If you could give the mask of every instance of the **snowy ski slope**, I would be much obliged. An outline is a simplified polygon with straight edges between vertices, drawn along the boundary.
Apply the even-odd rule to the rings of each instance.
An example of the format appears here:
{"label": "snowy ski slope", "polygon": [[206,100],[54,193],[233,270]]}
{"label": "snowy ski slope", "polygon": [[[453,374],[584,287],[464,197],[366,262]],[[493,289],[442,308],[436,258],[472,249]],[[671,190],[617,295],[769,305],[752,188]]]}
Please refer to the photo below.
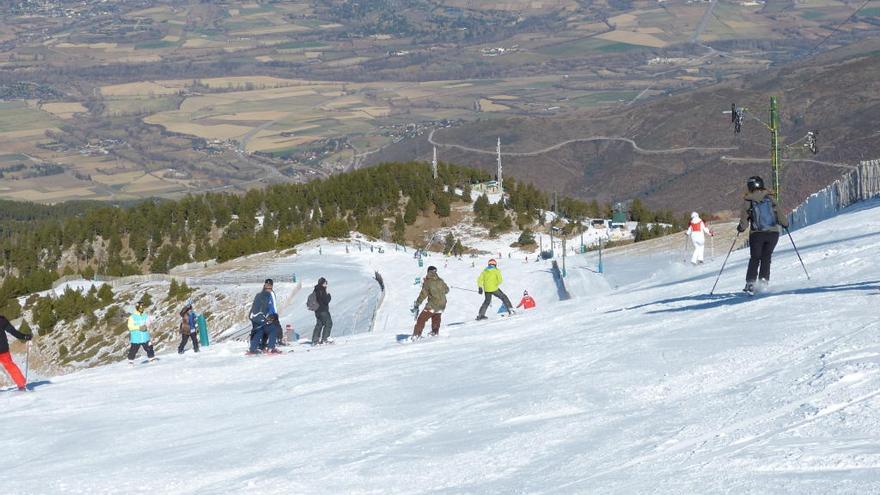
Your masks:
{"label": "snowy ski slope", "polygon": [[[774,258],[772,290],[753,299],[741,295],[747,252],[735,251],[715,296],[707,295],[721,262],[721,255],[698,269],[649,257],[625,260],[628,275],[642,268],[644,275],[612,290],[599,275],[586,275],[593,262],[568,260],[577,298],[557,303],[547,264],[500,259],[507,292],[516,300],[525,287],[538,299],[538,308],[514,318],[472,322],[480,301],[476,294],[453,289],[446,321],[440,338],[407,345],[396,344],[392,335],[412,329],[408,308],[418,292],[412,278],[422,273],[408,254],[388,252],[382,255],[351,254],[367,271],[381,271],[388,287],[374,333],[343,337],[335,346],[274,357],[244,358],[244,343],[228,342],[198,355],[166,355],[155,365],[113,365],[50,379],[31,393],[0,392],[5,459],[0,480],[4,493],[333,494],[880,493],[880,319],[874,305],[880,303],[880,203],[856,206],[837,217],[794,234],[813,279],[807,281],[787,239],[782,240]],[[444,265],[438,256],[440,274],[452,285],[470,289],[482,263],[471,269],[469,259]],[[300,259],[323,256],[303,250]]]}

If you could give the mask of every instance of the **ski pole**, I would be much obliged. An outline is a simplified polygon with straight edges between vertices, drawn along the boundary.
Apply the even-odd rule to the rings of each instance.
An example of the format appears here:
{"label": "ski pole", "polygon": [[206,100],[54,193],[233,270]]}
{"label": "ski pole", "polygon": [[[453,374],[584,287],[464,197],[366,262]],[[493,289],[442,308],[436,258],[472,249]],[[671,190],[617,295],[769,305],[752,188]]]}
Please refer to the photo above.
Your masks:
{"label": "ski pole", "polygon": [[450,288],[460,290],[469,292],[478,293],[478,291],[469,289],[462,288],[454,286],[450,286]]}
{"label": "ski pole", "polygon": [[713,295],[716,287],[721,275],[732,252],[735,246],[739,236],[740,232],[737,233],[725,258],[721,268],[711,291],[710,290],[710,295]]}
{"label": "ski pole", "polygon": [[786,227],[785,229],[788,235],[790,240],[799,260],[806,275],[809,281],[811,278],[802,259],[800,254],[791,234],[790,230]]}

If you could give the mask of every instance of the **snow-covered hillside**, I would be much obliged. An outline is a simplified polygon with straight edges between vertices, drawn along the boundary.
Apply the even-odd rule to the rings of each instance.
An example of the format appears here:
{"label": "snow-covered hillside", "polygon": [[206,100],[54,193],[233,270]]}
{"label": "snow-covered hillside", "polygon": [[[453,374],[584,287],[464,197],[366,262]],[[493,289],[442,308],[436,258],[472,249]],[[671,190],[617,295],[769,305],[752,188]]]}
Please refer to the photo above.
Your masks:
{"label": "snow-covered hillside", "polygon": [[[525,288],[538,298],[538,308],[512,318],[473,322],[481,297],[468,291],[485,259],[444,261],[437,255],[420,268],[409,252],[348,253],[341,246],[303,249],[292,262],[333,269],[330,291],[341,291],[348,272],[364,279],[380,271],[387,287],[374,333],[341,337],[336,345],[274,357],[245,358],[243,342],[225,342],[196,355],[165,355],[154,365],[111,365],[44,380],[33,393],[0,392],[6,459],[0,479],[6,494],[78,493],[443,494],[718,493],[880,493],[880,322],[872,306],[880,300],[880,202],[854,207],[838,217],[794,233],[813,280],[808,282],[787,238],[782,239],[774,259],[771,291],[752,299],[741,295],[747,252],[734,252],[714,297],[708,295],[724,253],[697,269],[677,263],[681,255],[610,257],[607,269],[627,270],[613,285],[594,272],[596,254],[566,260],[575,298],[560,303],[547,264],[501,258],[506,290],[515,301]],[[413,344],[397,345],[393,335],[412,331],[408,309],[419,288],[412,283],[430,263],[454,288],[440,337]],[[299,319],[298,329],[308,325],[303,290],[282,316]],[[336,313],[357,307],[340,296],[330,307]]]}

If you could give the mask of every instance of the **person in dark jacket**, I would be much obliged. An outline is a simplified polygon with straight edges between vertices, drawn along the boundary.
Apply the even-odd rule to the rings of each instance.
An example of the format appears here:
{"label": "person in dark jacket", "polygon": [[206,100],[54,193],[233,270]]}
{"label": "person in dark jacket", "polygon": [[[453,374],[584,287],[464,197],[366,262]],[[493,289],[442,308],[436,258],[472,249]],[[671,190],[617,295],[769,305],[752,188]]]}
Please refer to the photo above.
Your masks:
{"label": "person in dark jacket", "polygon": [[318,345],[327,343],[331,333],[333,322],[329,310],[329,305],[331,300],[331,296],[327,291],[328,281],[322,276],[314,288],[314,293],[319,307],[315,310],[316,322],[312,337],[312,345]]}
{"label": "person in dark jacket", "polygon": [[9,351],[9,344],[6,335],[7,332],[20,340],[29,341],[32,339],[32,334],[26,334],[18,331],[9,321],[5,316],[0,315],[0,361],[20,391],[26,390],[26,380],[17,365],[12,361],[12,357]]}
{"label": "person in dark jacket", "polygon": [[431,319],[431,330],[430,335],[435,336],[439,335],[439,331],[441,323],[442,313],[445,310],[447,302],[446,295],[449,291],[447,284],[441,279],[437,273],[437,268],[433,266],[429,266],[419,295],[414,304],[413,308],[417,313],[422,301],[427,299],[427,303],[424,309],[418,316],[414,328],[412,337],[415,339],[421,338],[424,327],[428,320]]}
{"label": "person in dark jacket", "polygon": [[[743,233],[748,227],[750,231],[749,237],[750,257],[746,277],[746,285],[743,291],[753,295],[760,276],[760,287],[765,287],[769,283],[772,254],[778,242],[782,228],[788,228],[788,220],[786,216],[779,213],[779,208],[771,191],[765,189],[763,179],[758,176],[748,178],[747,185],[748,191],[745,195],[740,214],[740,221],[737,227],[738,232]],[[771,212],[770,219],[759,220],[759,212],[765,204]]]}
{"label": "person in dark jacket", "polygon": [[199,353],[199,344],[197,335],[198,331],[198,327],[195,313],[192,308],[192,304],[187,304],[180,313],[181,321],[179,328],[182,339],[178,347],[178,353],[183,354],[188,340],[192,340],[193,349],[195,353]]}
{"label": "person in dark jacket", "polygon": [[247,354],[251,355],[262,354],[261,349],[264,335],[268,336],[265,346],[265,352],[272,354],[276,354],[282,352],[275,348],[277,336],[275,330],[277,324],[272,323],[278,321],[275,295],[273,291],[274,284],[272,279],[267,279],[264,283],[263,290],[255,296],[249,316],[253,326],[251,334],[249,350]]}

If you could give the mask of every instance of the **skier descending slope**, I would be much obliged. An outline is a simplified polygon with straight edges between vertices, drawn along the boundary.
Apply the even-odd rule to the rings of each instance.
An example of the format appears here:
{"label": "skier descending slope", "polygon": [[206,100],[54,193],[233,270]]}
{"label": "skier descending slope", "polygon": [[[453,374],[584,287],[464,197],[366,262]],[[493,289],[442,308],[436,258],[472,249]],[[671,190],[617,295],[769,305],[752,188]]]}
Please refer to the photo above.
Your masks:
{"label": "skier descending slope", "polygon": [[[748,191],[744,197],[739,224],[736,229],[741,233],[750,228],[749,240],[750,250],[750,257],[746,277],[746,287],[742,290],[750,295],[754,295],[756,289],[764,289],[768,285],[770,276],[771,257],[779,239],[781,227],[788,228],[788,220],[784,215],[780,215],[771,191],[765,189],[763,179],[758,176],[748,178],[747,185]],[[761,281],[756,285],[759,275]]]}
{"label": "skier descending slope", "polygon": [[13,380],[20,391],[26,390],[26,380],[18,367],[12,360],[6,333],[9,333],[20,340],[29,341],[32,339],[32,334],[26,334],[18,331],[9,321],[5,316],[0,315],[0,362]]}
{"label": "skier descending slope", "polygon": [[694,248],[691,263],[695,265],[704,263],[705,237],[705,233],[714,237],[714,233],[710,231],[702,220],[697,212],[692,212],[689,226],[685,235],[689,236]]}
{"label": "skier descending slope", "polygon": [[485,315],[493,295],[501,300],[507,309],[509,315],[513,315],[513,306],[507,296],[500,290],[500,286],[503,281],[502,273],[497,267],[497,261],[494,259],[490,259],[487,266],[477,278],[478,293],[484,295],[484,301],[480,308],[479,313],[476,319],[479,320],[488,319]]}
{"label": "skier descending slope", "polygon": [[429,265],[426,276],[423,282],[421,291],[413,306],[414,313],[418,313],[418,309],[422,302],[427,299],[427,303],[424,309],[419,315],[415,324],[412,336],[414,340],[420,338],[426,322],[431,319],[431,336],[437,336],[439,332],[443,310],[445,310],[447,302],[446,295],[449,291],[447,284],[438,276],[436,267]]}
{"label": "skier descending slope", "polygon": [[127,356],[130,365],[134,365],[134,360],[138,352],[140,347],[144,348],[147,354],[148,359],[152,362],[156,360],[154,350],[150,342],[150,335],[148,331],[149,317],[145,312],[145,306],[143,302],[138,302],[135,307],[135,312],[131,314],[128,320],[128,328],[130,332],[130,348]]}

